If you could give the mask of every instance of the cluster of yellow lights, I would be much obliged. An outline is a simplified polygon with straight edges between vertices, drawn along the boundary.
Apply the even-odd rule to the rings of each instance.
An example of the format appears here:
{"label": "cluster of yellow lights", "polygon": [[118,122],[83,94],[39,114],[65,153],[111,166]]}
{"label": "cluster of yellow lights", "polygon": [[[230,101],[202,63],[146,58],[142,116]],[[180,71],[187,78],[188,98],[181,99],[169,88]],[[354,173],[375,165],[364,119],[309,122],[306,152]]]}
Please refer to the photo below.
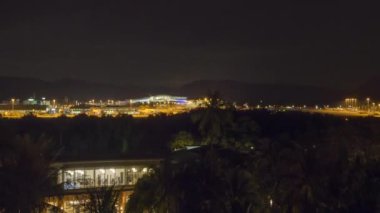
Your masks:
{"label": "cluster of yellow lights", "polygon": [[347,98],[346,97],[345,102],[355,102],[358,100],[355,98]]}

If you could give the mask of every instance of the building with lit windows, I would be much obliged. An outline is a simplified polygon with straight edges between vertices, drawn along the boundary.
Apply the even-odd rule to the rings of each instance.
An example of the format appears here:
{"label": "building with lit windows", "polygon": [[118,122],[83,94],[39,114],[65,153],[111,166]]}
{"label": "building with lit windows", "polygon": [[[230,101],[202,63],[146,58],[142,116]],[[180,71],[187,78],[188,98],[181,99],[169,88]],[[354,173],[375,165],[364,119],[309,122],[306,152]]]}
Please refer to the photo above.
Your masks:
{"label": "building with lit windows", "polygon": [[117,206],[119,212],[123,212],[123,208],[124,208],[129,196],[132,192],[137,180],[150,172],[152,168],[158,166],[160,159],[145,159],[143,160],[120,160],[96,161],[59,162],[52,165],[52,167],[58,170],[57,183],[63,188],[63,194],[53,197],[48,199],[48,203],[59,208],[65,212],[83,212],[84,203],[89,200],[87,194],[93,190],[101,187],[110,186],[114,186],[114,188],[122,191]]}
{"label": "building with lit windows", "polygon": [[159,103],[164,103],[185,104],[187,103],[187,97],[183,97],[166,95],[158,95],[156,96],[152,96],[144,98],[138,99],[131,99],[130,102],[132,104],[136,104],[136,103],[140,104]]}

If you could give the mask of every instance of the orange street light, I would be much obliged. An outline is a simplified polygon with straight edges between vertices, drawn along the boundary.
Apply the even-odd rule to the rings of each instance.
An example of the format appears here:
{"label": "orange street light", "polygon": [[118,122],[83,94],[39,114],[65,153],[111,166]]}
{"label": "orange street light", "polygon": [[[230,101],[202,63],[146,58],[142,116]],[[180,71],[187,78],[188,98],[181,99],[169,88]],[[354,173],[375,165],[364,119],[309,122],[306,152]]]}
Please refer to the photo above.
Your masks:
{"label": "orange street light", "polygon": [[370,111],[370,98],[367,98],[366,101],[367,101],[368,111]]}
{"label": "orange street light", "polygon": [[14,111],[14,107],[15,99],[13,97],[11,100],[12,107],[12,111]]}

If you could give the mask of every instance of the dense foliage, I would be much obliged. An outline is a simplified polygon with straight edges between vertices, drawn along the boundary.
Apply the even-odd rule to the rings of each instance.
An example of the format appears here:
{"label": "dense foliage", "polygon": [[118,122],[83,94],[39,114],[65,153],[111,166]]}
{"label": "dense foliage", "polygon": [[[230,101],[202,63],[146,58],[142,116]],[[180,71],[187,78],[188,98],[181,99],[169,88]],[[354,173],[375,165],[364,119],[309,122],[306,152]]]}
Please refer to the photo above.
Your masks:
{"label": "dense foliage", "polygon": [[[380,212],[380,120],[373,118],[349,118],[294,112],[238,111],[216,107],[209,108],[174,116],[160,116],[143,119],[133,119],[129,117],[107,118],[95,118],[83,116],[73,119],[65,118],[42,120],[30,117],[19,120],[0,119],[0,148],[2,160],[11,156],[27,157],[26,150],[31,150],[31,155],[42,151],[32,151],[38,148],[38,139],[43,135],[49,145],[49,155],[47,159],[52,159],[57,152],[61,159],[79,160],[85,159],[150,157],[165,157],[166,159],[159,169],[139,181],[128,205],[129,212],[317,212]],[[6,167],[3,163],[1,170],[1,191],[8,190],[10,198],[13,192],[6,188],[5,169],[14,168],[16,172],[22,170],[17,167]],[[17,149],[10,145],[16,140],[28,135],[28,148]],[[171,152],[175,148],[182,148],[187,145],[201,145],[200,149]],[[37,208],[40,195],[36,195],[37,199],[26,205],[30,208]],[[7,203],[5,197],[1,196],[2,209]],[[51,173],[41,173],[43,178]],[[40,159],[37,155],[31,159]],[[34,165],[34,160],[27,160]],[[21,182],[26,180],[17,178]]]}
{"label": "dense foliage", "polygon": [[[274,115],[281,121],[284,117],[290,119],[272,126],[262,125],[262,131],[259,135],[254,123],[244,115],[218,109],[207,109],[199,119],[201,136],[198,144],[205,145],[196,150],[185,150],[172,153],[156,172],[146,177],[139,182],[127,208],[131,212],[271,212],[380,212],[380,152],[379,133],[372,125],[378,121],[340,118],[291,114],[296,117],[287,117],[283,115]],[[305,119],[297,120],[303,124],[289,122],[299,116]]]}
{"label": "dense foliage", "polygon": [[[83,211],[89,213],[116,213],[118,212],[117,203],[120,197],[120,193],[121,193],[120,189],[115,189],[115,186],[111,186],[107,187],[102,187],[95,189],[89,190],[87,191],[88,197],[88,202],[84,203],[84,207]],[[83,201],[87,198],[82,198]]]}
{"label": "dense foliage", "polygon": [[48,140],[41,138],[34,140],[28,137],[19,137],[12,141],[7,141],[10,143],[2,143],[0,150],[0,212],[19,212],[24,213],[35,212],[39,212],[49,206],[45,199],[52,195],[59,194],[60,188],[52,181],[55,179],[56,171],[49,167],[52,160],[46,154],[49,148]]}

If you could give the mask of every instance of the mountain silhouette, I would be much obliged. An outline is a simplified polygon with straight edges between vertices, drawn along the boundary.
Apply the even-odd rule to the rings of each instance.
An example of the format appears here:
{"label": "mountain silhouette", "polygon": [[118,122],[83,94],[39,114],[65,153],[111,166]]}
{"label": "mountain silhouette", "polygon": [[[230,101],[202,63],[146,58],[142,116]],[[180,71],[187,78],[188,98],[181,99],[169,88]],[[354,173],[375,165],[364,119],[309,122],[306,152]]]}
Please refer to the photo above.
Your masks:
{"label": "mountain silhouette", "polygon": [[[15,97],[23,99],[34,96],[61,99],[66,97],[71,100],[108,99],[125,99],[141,97],[150,95],[167,94],[185,96],[192,98],[198,98],[207,96],[211,91],[218,91],[224,99],[241,103],[248,102],[248,103],[279,104],[329,104],[337,102],[343,99],[348,92],[320,87],[303,85],[281,84],[256,84],[244,82],[227,80],[218,81],[216,80],[204,80],[194,81],[179,87],[141,87],[133,85],[116,86],[111,84],[97,83],[74,79],[60,79],[53,81],[47,81],[31,78],[9,77],[0,77],[0,100],[7,100]],[[375,87],[376,83],[372,83],[370,87]],[[359,90],[364,91],[368,89],[364,87]]]}

